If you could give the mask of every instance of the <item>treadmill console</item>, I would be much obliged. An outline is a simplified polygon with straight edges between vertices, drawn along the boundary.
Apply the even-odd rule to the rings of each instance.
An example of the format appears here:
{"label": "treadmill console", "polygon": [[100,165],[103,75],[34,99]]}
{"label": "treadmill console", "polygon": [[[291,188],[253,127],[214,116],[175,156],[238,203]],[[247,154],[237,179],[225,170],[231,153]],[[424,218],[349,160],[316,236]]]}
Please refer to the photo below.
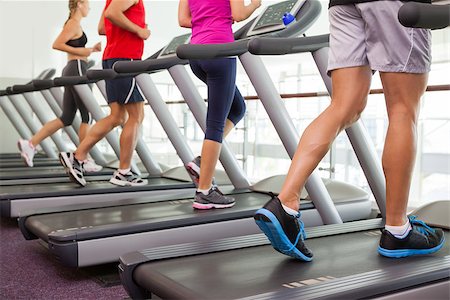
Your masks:
{"label": "treadmill console", "polygon": [[285,13],[289,13],[294,16],[298,13],[301,8],[306,1],[307,0],[289,0],[285,1],[271,5],[265,8],[263,12],[258,16],[249,30],[247,36],[259,35],[264,33],[271,32],[283,29],[287,26],[283,24],[282,18]]}
{"label": "treadmill console", "polygon": [[190,41],[191,34],[183,34],[185,35],[178,36],[172,39],[168,45],[164,48],[162,50],[158,56],[158,58],[163,58],[169,57],[176,56],[176,51],[177,47],[181,45],[186,44]]}

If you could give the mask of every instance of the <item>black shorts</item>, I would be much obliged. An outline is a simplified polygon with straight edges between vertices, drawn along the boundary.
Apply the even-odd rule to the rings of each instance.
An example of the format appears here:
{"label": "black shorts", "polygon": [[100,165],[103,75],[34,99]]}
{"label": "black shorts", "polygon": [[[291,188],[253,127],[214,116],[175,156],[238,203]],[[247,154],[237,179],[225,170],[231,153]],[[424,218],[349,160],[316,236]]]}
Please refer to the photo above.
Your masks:
{"label": "black shorts", "polygon": [[[116,102],[120,104],[127,104],[132,103],[143,102],[144,98],[140,89],[138,86],[134,77],[123,78],[110,80],[105,80],[106,84],[107,99],[108,103]],[[103,69],[112,69],[115,62],[120,61],[131,61],[132,59],[113,58],[115,59],[111,59],[103,60],[102,63]]]}

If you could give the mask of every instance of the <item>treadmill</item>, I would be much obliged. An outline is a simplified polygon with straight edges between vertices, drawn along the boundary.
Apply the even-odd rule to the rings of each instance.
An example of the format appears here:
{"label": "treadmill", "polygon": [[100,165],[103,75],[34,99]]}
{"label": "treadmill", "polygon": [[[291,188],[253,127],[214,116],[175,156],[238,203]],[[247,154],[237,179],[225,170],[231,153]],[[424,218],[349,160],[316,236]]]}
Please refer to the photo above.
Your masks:
{"label": "treadmill", "polygon": [[[70,182],[64,170],[57,158],[47,158],[44,160],[38,156],[34,159],[35,165],[33,168],[25,166],[18,153],[16,161],[20,167],[11,167],[11,165],[1,164],[0,175],[0,186],[11,185],[36,183],[53,182]],[[25,85],[14,85],[9,90],[9,94],[22,94],[38,118],[43,124],[54,118],[41,106],[42,99],[36,99],[35,94],[39,91],[55,115],[60,115],[63,101],[62,97],[62,93],[59,88],[53,87],[54,92],[50,90],[51,86],[47,85],[37,84],[40,82],[52,82],[49,78],[53,75],[54,69],[50,76],[39,76],[31,82]],[[14,103],[15,109],[10,101],[3,97],[0,102],[5,113],[7,115],[22,138],[26,139],[30,139],[32,134],[35,134],[42,125],[30,126],[32,133],[25,129],[23,123],[28,124],[25,117],[29,116],[29,110],[21,99],[14,98]],[[64,128],[68,136],[76,146],[78,142],[78,136],[75,128],[78,128],[81,122],[79,116],[75,116],[73,126],[68,126]],[[90,153],[97,163],[106,167],[107,163],[105,157],[95,146]],[[105,180],[113,173],[114,169],[105,168],[99,172],[88,173],[88,178],[95,176],[104,176],[102,177],[97,177]],[[59,135],[53,135],[58,151],[68,151],[64,143],[61,139]],[[21,115],[23,119],[21,121],[16,115]],[[51,74],[48,72],[43,72],[43,74]]]}
{"label": "treadmill", "polygon": [[[253,220],[254,212],[267,202],[272,197],[269,192],[277,193],[281,186],[279,178],[274,176],[251,187],[241,169],[233,171],[237,163],[224,142],[221,154],[221,161],[235,188],[223,188],[224,193],[232,193],[236,200],[236,206],[225,210],[196,211],[192,209],[193,193],[170,201],[81,210],[21,217],[19,221],[21,231],[27,239],[39,238],[47,245],[49,249],[65,265],[78,267],[115,261],[124,253],[150,247],[167,246],[190,242],[207,242],[216,238],[228,238],[238,235],[254,234],[260,232]],[[343,183],[327,182],[326,187],[335,201],[336,205],[324,205],[322,200],[329,196],[327,190],[315,200],[310,194],[302,204],[304,222],[309,226],[345,222],[368,218],[371,213],[371,204],[366,191]],[[134,70],[124,70],[126,74],[139,72],[135,68],[140,68],[141,72],[150,73],[167,68],[172,76],[177,79],[177,86],[183,91],[183,95],[200,124],[204,128],[206,112],[205,104],[188,75],[183,65],[187,63],[172,54],[177,45],[186,42],[186,36],[173,39],[171,43],[151,58],[141,62],[128,62],[124,64],[116,63],[118,73],[122,67]],[[149,74],[143,74],[136,77],[137,81],[153,108],[167,109],[152,82]],[[303,24],[313,23],[320,11],[320,3],[312,2],[299,12]],[[96,77],[95,72],[90,72],[87,76]],[[117,76],[113,70],[107,70],[113,76]]]}
{"label": "treadmill", "polygon": [[[42,158],[42,154],[34,159],[34,167],[30,167],[26,166],[21,158],[13,160],[3,160],[0,163],[0,186],[14,186],[26,184],[54,183],[59,182],[70,182],[66,172],[57,158]],[[44,123],[49,120],[47,113],[44,110],[31,92],[40,91],[31,84],[25,85],[16,85],[11,88],[9,93],[11,98],[13,94],[21,94],[32,103],[39,108],[33,108],[33,110],[40,118]],[[15,123],[19,123],[22,127],[25,121],[17,118],[17,111],[21,116],[25,115],[24,111],[28,111],[21,98],[13,98],[17,109],[16,113],[9,100],[3,97],[0,101],[5,112],[10,118],[16,118]],[[87,173],[87,178],[91,180],[106,180],[110,178],[115,169],[105,167],[100,172]],[[97,150],[91,154],[99,164],[105,166],[106,162],[105,157]],[[56,144],[59,151],[68,151],[64,143],[59,135],[55,135]],[[72,139],[74,143],[78,142],[78,137],[72,127],[66,127],[67,132],[73,131],[74,135]],[[20,134],[22,138],[31,139],[31,133]],[[42,126],[38,125],[31,128],[38,130]],[[19,127],[18,132],[27,132]],[[58,115],[61,109],[59,108],[59,112],[54,113]],[[52,153],[55,153],[52,146]]]}
{"label": "treadmill", "polygon": [[[25,102],[17,95],[22,93],[14,90],[13,87],[9,87],[5,90],[1,92],[0,99],[0,104],[3,110],[21,137],[29,139],[31,135],[37,132],[40,126],[34,119],[30,118],[30,111],[23,102]],[[41,146],[46,154],[47,158],[37,160],[36,165],[50,166],[55,164],[57,161],[57,157],[49,140],[45,140]],[[19,155],[17,159],[2,160],[2,164],[0,165],[2,168],[23,167],[25,166]],[[46,69],[35,78],[44,80],[52,78],[55,73],[55,69]],[[18,116],[22,117],[21,121]]]}
{"label": "treadmill", "polygon": [[[109,177],[103,181],[97,180],[89,182],[87,186],[82,189],[73,183],[57,182],[30,184],[19,186],[14,185],[2,186],[2,194],[0,194],[0,215],[7,217],[15,217],[26,214],[34,213],[43,208],[49,208],[53,211],[67,210],[66,205],[89,203],[89,207],[100,207],[116,205],[127,203],[140,203],[158,200],[164,195],[170,199],[179,197],[189,192],[193,192],[195,187],[184,167],[180,167],[163,171],[151,156],[145,143],[141,140],[137,145],[136,150],[149,174],[148,184],[144,186],[122,187],[115,186],[109,183]],[[99,80],[92,80],[85,77],[72,76],[56,78],[50,86],[55,87],[69,85],[76,85],[75,89],[78,93],[95,119],[102,119],[104,115],[87,84],[92,83]],[[119,155],[119,141],[116,133],[112,132],[106,136],[115,151]],[[218,176],[218,183],[227,184],[228,180],[225,176]],[[20,88],[24,89],[34,89],[33,84]],[[132,170],[138,174],[139,169],[135,166]],[[189,161],[194,158],[192,153]],[[51,210],[45,209],[46,213]]]}
{"label": "treadmill", "polygon": [[[346,299],[450,299],[450,248],[449,237],[450,221],[448,217],[450,201],[446,200],[424,205],[412,213],[432,225],[444,228],[446,241],[444,247],[438,252],[428,256],[419,256],[396,259],[387,258],[379,255],[376,250],[381,232],[377,230],[383,226],[383,219],[377,218],[368,220],[306,228],[308,238],[307,245],[314,253],[314,261],[304,262],[290,258],[275,251],[263,233],[226,239],[218,239],[208,243],[190,243],[169,247],[160,247],[131,253],[121,256],[119,270],[123,285],[132,299],[148,299],[154,295],[164,299]],[[307,51],[324,47],[327,43],[321,37],[311,38],[302,37],[294,39],[278,39],[260,38],[250,42],[249,48],[251,52],[276,54]],[[449,9],[444,13],[442,7],[427,4],[407,3],[408,10],[400,9],[400,16],[407,18],[409,12],[418,17],[417,26],[428,27],[431,23],[439,28],[449,26]],[[439,19],[435,13],[441,14]]]}

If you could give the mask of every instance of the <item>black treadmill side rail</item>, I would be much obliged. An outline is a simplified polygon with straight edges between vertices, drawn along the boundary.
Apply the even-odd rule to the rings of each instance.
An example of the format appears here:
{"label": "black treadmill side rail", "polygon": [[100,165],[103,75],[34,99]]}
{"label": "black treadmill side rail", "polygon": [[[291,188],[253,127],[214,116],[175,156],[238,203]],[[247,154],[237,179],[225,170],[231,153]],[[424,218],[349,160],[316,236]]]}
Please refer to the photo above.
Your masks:
{"label": "black treadmill side rail", "polygon": [[[19,218],[18,219],[18,225],[20,230],[22,234],[26,240],[33,240],[38,239],[38,237],[30,231],[27,229],[26,222],[28,216],[24,216]],[[3,202],[0,202],[0,206],[1,204]],[[5,200],[4,202],[6,202]]]}
{"label": "black treadmill side rail", "polygon": [[311,299],[356,299],[377,297],[394,293],[404,289],[449,279],[450,255],[448,255],[443,258],[431,258],[423,262],[407,265],[403,268],[389,267],[382,270],[376,270],[332,280],[319,284],[298,288],[290,289],[262,294],[249,297],[241,298],[247,300],[300,299],[304,300]]}
{"label": "black treadmill side rail", "polygon": [[6,201],[0,201],[0,217],[10,218],[11,216],[11,202],[8,200],[4,200]]}
{"label": "black treadmill side rail", "polygon": [[65,266],[70,267],[77,268],[79,264],[78,263],[78,246],[76,241],[70,243],[58,244],[52,243],[50,240],[48,243],[48,248],[49,250],[57,259],[59,261]]}
{"label": "black treadmill side rail", "polygon": [[136,283],[133,279],[133,274],[137,266],[148,261],[148,258],[139,252],[134,252],[125,255],[123,261],[121,260],[118,266],[119,274],[122,284],[129,296],[133,299],[150,299],[152,294],[145,289],[136,284]]}

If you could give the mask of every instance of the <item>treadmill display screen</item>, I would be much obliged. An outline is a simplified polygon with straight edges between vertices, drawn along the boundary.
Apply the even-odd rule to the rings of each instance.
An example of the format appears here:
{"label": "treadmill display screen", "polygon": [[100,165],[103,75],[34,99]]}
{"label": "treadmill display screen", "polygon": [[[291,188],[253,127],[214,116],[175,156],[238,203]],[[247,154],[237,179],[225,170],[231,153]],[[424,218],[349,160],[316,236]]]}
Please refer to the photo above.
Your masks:
{"label": "treadmill display screen", "polygon": [[169,44],[163,49],[159,55],[159,57],[165,57],[169,56],[174,55],[176,54],[176,50],[178,46],[185,44],[187,44],[189,41],[191,34],[186,34],[184,35],[183,35],[173,38]]}
{"label": "treadmill display screen", "polygon": [[277,30],[285,28],[285,26],[283,23],[283,16],[285,13],[289,13],[295,16],[298,12],[306,0],[288,0],[268,6],[257,18],[249,31],[248,36],[255,35],[263,33]]}

